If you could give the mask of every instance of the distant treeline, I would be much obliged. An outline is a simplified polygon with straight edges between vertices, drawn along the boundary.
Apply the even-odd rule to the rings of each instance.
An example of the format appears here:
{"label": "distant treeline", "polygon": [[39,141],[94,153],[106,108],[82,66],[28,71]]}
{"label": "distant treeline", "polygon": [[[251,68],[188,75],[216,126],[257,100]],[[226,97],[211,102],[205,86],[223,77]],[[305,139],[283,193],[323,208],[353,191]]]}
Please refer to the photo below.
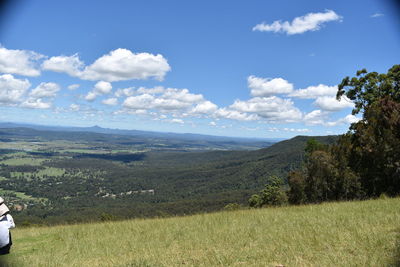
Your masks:
{"label": "distant treeline", "polygon": [[83,154],[78,154],[73,156],[74,159],[87,158],[101,159],[108,160],[125,162],[126,163],[134,161],[139,161],[144,159],[146,154],[142,153],[129,154],[121,153],[111,154],[107,154],[91,153],[93,154],[87,153],[81,153]]}

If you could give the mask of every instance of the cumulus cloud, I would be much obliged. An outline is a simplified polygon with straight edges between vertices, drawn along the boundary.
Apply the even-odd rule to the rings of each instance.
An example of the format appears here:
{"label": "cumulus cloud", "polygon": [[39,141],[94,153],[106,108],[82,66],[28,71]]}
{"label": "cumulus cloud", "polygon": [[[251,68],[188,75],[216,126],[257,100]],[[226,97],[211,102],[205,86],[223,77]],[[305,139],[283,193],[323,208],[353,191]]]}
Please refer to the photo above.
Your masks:
{"label": "cumulus cloud", "polygon": [[260,78],[252,75],[248,77],[248,86],[251,90],[251,95],[254,96],[268,96],[276,94],[287,94],[292,92],[293,88],[293,84],[292,84],[285,80],[281,78],[276,78],[272,79],[266,78]]}
{"label": "cumulus cloud", "polygon": [[51,98],[55,97],[57,93],[60,89],[60,86],[57,84],[52,82],[48,82],[48,83],[43,82],[41,83],[29,93],[29,96],[35,99],[39,98],[43,98],[48,97],[46,98]]}
{"label": "cumulus cloud", "polygon": [[166,59],[160,54],[155,55],[148,53],[134,53],[128,49],[118,48],[105,55],[102,56],[96,60],[93,64],[86,66],[77,54],[70,56],[55,56],[43,62],[42,67],[45,70],[68,73],[71,76],[86,80],[90,80],[94,81],[101,80],[109,82],[138,79],[146,79],[153,78],[159,80],[163,80],[165,75],[171,69]]}
{"label": "cumulus cloud", "polygon": [[304,122],[308,125],[321,125],[331,127],[336,126],[342,124],[349,124],[354,123],[359,121],[360,119],[353,115],[348,115],[345,117],[341,119],[334,121],[329,121],[328,118],[330,113],[326,111],[319,110],[315,110],[306,114],[304,117]]}
{"label": "cumulus cloud", "polygon": [[322,84],[320,84],[316,86],[310,86],[304,89],[302,89],[296,90],[289,94],[289,96],[299,98],[308,99],[312,99],[324,96],[336,96],[337,90],[337,86],[330,86]]}
{"label": "cumulus cloud", "polygon": [[187,89],[181,89],[169,88],[165,90],[162,96],[162,98],[167,99],[172,99],[187,103],[195,103],[201,101],[203,101],[203,96],[200,94],[195,94],[189,93],[189,90]]}
{"label": "cumulus cloud", "polygon": [[86,100],[90,102],[95,100],[97,96],[98,95],[94,92],[93,91],[89,92],[85,97],[85,101]]}
{"label": "cumulus cloud", "polygon": [[123,105],[125,108],[132,109],[147,109],[152,108],[154,107],[153,102],[155,98],[155,97],[149,94],[144,94],[136,96],[131,96],[125,99],[124,103],[123,101]]}
{"label": "cumulus cloud", "polygon": [[33,99],[35,98],[29,98],[21,104],[21,107],[36,109],[47,109],[51,107],[52,105],[52,103],[48,102],[43,102],[41,98]]}
{"label": "cumulus cloud", "polygon": [[112,87],[112,85],[108,82],[102,81],[100,81],[96,83],[92,91],[88,92],[88,93],[85,97],[86,100],[90,102],[95,100],[97,97],[98,96],[107,94],[111,93]]}
{"label": "cumulus cloud", "polygon": [[130,87],[128,88],[118,89],[115,93],[114,95],[117,97],[121,97],[126,96],[126,97],[134,95],[135,93],[134,87]]}
{"label": "cumulus cloud", "polygon": [[325,123],[326,126],[330,126],[331,127],[336,126],[342,124],[350,124],[358,122],[361,119],[355,116],[350,114],[343,118],[336,121],[330,122]]}
{"label": "cumulus cloud", "polygon": [[10,74],[3,74],[5,75],[0,75],[0,104],[7,105],[12,105],[18,103],[22,101],[22,98],[26,93],[28,89],[31,85],[29,81],[26,79],[20,79],[14,78],[14,76]]}
{"label": "cumulus cloud", "polygon": [[83,79],[94,80],[116,81],[136,79],[143,79],[154,78],[158,80],[162,80],[167,72],[171,69],[166,59],[161,54],[155,55],[148,53],[133,53],[129,50],[120,48],[110,52],[110,53],[99,58],[91,65],[85,68],[85,69],[81,76]]}
{"label": "cumulus cloud", "polygon": [[214,112],[218,109],[218,106],[213,103],[209,101],[205,101],[201,103],[196,105],[191,111],[191,113],[196,114],[210,114]]}
{"label": "cumulus cloud", "polygon": [[175,119],[172,119],[169,121],[173,123],[184,124],[184,121],[182,119],[178,119],[174,118]]}
{"label": "cumulus cloud", "polygon": [[320,108],[326,111],[339,111],[346,108],[352,108],[354,107],[354,103],[349,99],[345,96],[342,97],[340,101],[335,98],[337,97],[321,96],[323,97],[319,97],[315,100],[314,104]]}
{"label": "cumulus cloud", "polygon": [[302,118],[302,114],[300,110],[294,106],[294,102],[289,99],[284,99],[274,96],[270,97],[256,97],[251,99],[247,101],[236,100],[230,107],[230,109],[239,111],[240,112],[253,113],[269,121],[280,121],[291,122],[300,120]]}
{"label": "cumulus cloud", "polygon": [[[135,95],[127,97],[123,103],[123,107],[130,109],[155,109],[165,111],[184,111],[196,104],[202,104],[205,100],[201,94],[194,94],[190,93],[188,89],[165,88],[161,87],[150,89],[142,88],[138,91],[142,92],[142,94]],[[206,107],[204,105],[208,105],[209,109],[212,106],[208,103],[201,106],[197,108],[201,109]]]}
{"label": "cumulus cloud", "polygon": [[72,84],[67,87],[67,88],[72,91],[77,89],[81,86],[78,84]]}
{"label": "cumulus cloud", "polygon": [[165,90],[165,88],[161,86],[155,86],[157,87],[150,88],[140,87],[137,91],[137,93],[142,94],[160,94],[164,92]]}
{"label": "cumulus cloud", "polygon": [[42,69],[57,72],[63,72],[68,74],[71,76],[78,77],[81,75],[81,71],[84,66],[84,62],[82,62],[79,58],[78,54],[75,54],[71,56],[58,56],[52,57],[42,63]]}
{"label": "cumulus cloud", "polygon": [[292,22],[286,21],[283,22],[279,20],[269,24],[264,23],[264,22],[253,27],[253,31],[259,31],[263,32],[266,31],[278,33],[285,33],[289,35],[297,34],[301,34],[310,31],[316,31],[320,29],[324,23],[332,21],[342,20],[340,19],[343,18],[331,10],[326,10],[325,12],[313,13],[309,13],[303,16],[298,17],[294,18]]}
{"label": "cumulus cloud", "polygon": [[164,110],[179,110],[184,109],[190,106],[192,104],[191,103],[180,101],[176,99],[168,98],[170,99],[160,98],[155,98],[152,104],[153,106],[153,108]]}
{"label": "cumulus cloud", "polygon": [[114,106],[118,104],[118,99],[116,98],[109,98],[102,101],[102,103],[106,105]]}
{"label": "cumulus cloud", "polygon": [[244,121],[252,121],[257,120],[260,118],[255,114],[251,114],[230,109],[226,108],[220,108],[213,114],[218,118],[222,118],[235,120]]}
{"label": "cumulus cloud", "polygon": [[323,125],[327,119],[328,113],[321,110],[314,110],[304,115],[304,122],[308,125]]}
{"label": "cumulus cloud", "polygon": [[71,111],[79,111],[80,110],[80,106],[76,104],[73,103],[69,106]]}
{"label": "cumulus cloud", "polygon": [[40,71],[37,67],[37,61],[43,57],[43,55],[31,51],[23,50],[17,50],[7,49],[0,46],[0,72],[5,73],[13,74],[17,74],[25,76],[40,76]]}
{"label": "cumulus cloud", "polygon": [[108,94],[110,93],[112,89],[112,85],[108,82],[102,81],[100,81],[96,83],[94,87],[94,92],[98,94]]}

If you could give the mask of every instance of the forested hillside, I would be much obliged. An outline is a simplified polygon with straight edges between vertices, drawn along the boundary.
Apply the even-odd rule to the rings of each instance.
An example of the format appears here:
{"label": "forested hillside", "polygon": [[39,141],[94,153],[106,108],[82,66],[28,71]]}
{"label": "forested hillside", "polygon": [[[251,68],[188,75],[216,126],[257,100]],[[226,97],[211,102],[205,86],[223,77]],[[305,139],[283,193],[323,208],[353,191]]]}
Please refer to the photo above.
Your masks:
{"label": "forested hillside", "polygon": [[[27,129],[6,130],[2,129],[3,135],[13,140],[4,143],[1,152],[0,188],[8,201],[22,211],[15,211],[15,218],[26,223],[57,223],[107,219],[187,214],[219,210],[229,203],[246,204],[250,195],[264,186],[268,181],[269,175],[277,175],[285,179],[290,170],[299,167],[303,159],[304,147],[309,137],[301,136],[277,143],[269,147],[253,151],[206,151],[200,152],[186,151],[180,148],[176,151],[152,149],[138,150],[131,144],[125,144],[123,140],[131,137],[88,133],[63,133],[52,135],[48,132],[34,131],[34,134],[27,134]],[[334,143],[336,136],[316,137],[322,143]],[[6,144],[14,146],[7,148]]]}

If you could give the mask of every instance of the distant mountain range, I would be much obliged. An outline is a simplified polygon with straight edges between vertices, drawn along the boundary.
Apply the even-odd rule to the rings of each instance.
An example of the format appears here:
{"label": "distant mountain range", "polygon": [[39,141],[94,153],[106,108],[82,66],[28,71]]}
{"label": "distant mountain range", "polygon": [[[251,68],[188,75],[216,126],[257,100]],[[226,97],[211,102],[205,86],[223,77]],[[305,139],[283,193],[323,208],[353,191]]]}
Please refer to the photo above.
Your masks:
{"label": "distant mountain range", "polygon": [[103,128],[98,126],[88,127],[72,127],[50,126],[30,124],[24,124],[8,122],[4,122],[0,124],[0,142],[8,142],[20,140],[30,141],[53,140],[67,140],[73,142],[102,142],[119,146],[130,145],[138,150],[167,151],[196,151],[219,150],[255,150],[267,147],[279,141],[279,139],[242,138],[217,136],[186,133],[171,133],[131,130],[111,129]]}
{"label": "distant mountain range", "polygon": [[252,142],[262,142],[275,143],[286,139],[283,138],[243,138],[237,137],[217,136],[200,134],[188,133],[159,132],[151,131],[133,130],[117,129],[103,128],[96,125],[91,127],[75,127],[59,126],[55,126],[32,124],[21,123],[5,122],[0,122],[0,128],[16,128],[23,127],[37,130],[46,131],[53,131],[76,132],[87,132],[108,134],[127,135],[131,136],[155,138],[169,139],[190,140],[194,140],[219,141]]}

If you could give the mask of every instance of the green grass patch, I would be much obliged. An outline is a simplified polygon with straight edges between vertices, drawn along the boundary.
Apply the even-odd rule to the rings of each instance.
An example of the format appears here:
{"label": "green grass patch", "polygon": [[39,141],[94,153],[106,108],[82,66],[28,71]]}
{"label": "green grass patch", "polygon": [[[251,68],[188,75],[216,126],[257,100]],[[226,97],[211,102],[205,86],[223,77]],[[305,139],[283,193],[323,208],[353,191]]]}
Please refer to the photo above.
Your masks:
{"label": "green grass patch", "polygon": [[22,157],[18,158],[13,158],[1,161],[0,162],[2,164],[8,165],[11,166],[18,166],[25,165],[36,166],[40,166],[46,159],[41,158],[27,157]]}
{"label": "green grass patch", "polygon": [[40,170],[35,174],[40,177],[41,177],[45,175],[49,176],[53,176],[57,177],[58,176],[63,176],[61,175],[65,174],[65,170],[63,169],[51,167],[47,167],[47,168]]}
{"label": "green grass patch", "polygon": [[116,222],[34,228],[22,228],[13,230],[14,245],[12,249],[12,254],[7,257],[12,266],[193,266],[276,266],[280,264],[287,266],[379,266],[396,265],[399,248],[400,212],[400,198],[355,202],[329,203],[315,205],[223,212],[183,217],[135,220]]}
{"label": "green grass patch", "polygon": [[1,189],[0,187],[0,195],[3,196],[15,195],[15,198],[19,199],[23,201],[30,201],[41,200],[38,198],[36,198],[26,194],[22,192],[12,191],[14,190],[9,190]]}

